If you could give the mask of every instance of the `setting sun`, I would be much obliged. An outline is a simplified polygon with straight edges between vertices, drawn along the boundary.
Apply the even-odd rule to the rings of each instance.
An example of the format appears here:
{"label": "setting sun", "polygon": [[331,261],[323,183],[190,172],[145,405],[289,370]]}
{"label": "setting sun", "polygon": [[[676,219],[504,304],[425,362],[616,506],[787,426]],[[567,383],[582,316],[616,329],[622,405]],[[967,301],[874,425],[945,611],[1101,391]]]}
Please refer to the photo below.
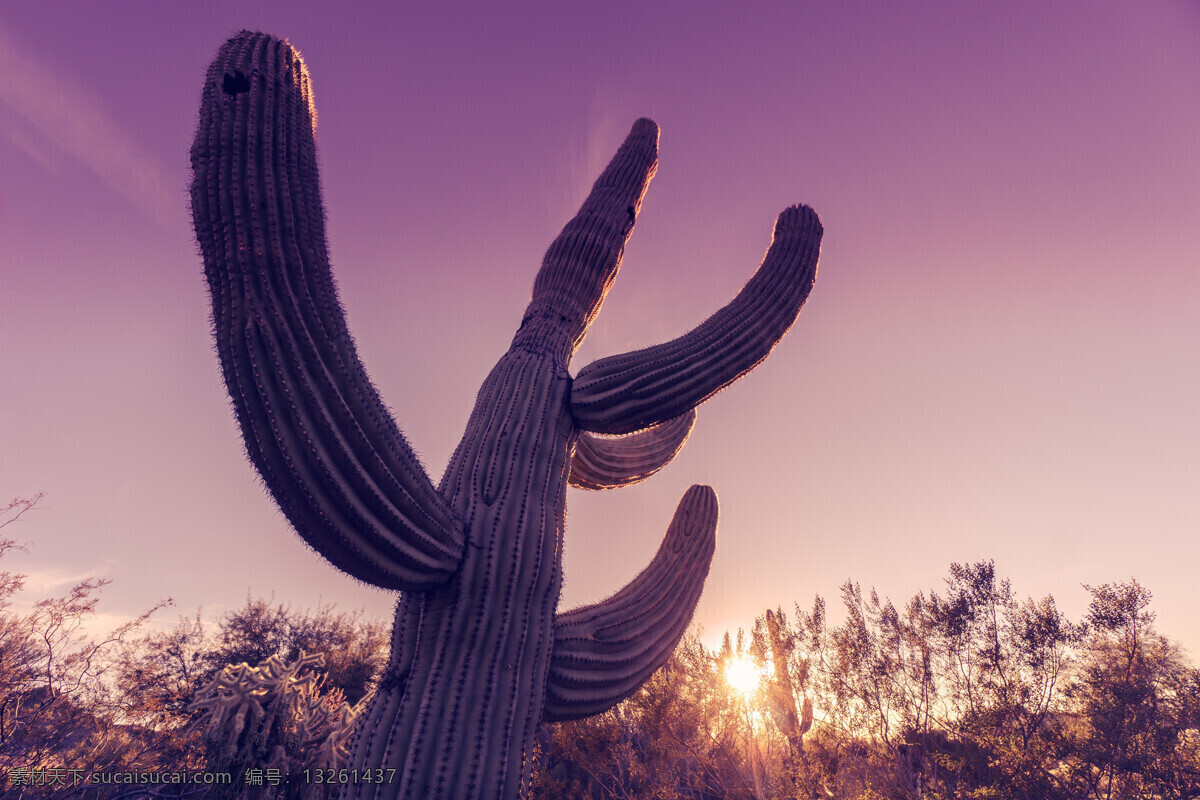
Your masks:
{"label": "setting sun", "polygon": [[751,661],[743,657],[738,657],[729,662],[725,670],[726,681],[734,690],[742,694],[752,694],[757,688],[764,675],[763,671],[755,666]]}

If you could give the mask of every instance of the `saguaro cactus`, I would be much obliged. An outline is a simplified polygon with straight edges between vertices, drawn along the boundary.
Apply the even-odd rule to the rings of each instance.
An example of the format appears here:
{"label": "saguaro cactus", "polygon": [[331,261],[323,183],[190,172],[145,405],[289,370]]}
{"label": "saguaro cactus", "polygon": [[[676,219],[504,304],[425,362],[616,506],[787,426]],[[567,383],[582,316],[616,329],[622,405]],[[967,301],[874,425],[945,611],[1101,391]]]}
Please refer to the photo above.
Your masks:
{"label": "saguaro cactus", "polygon": [[[768,684],[768,708],[776,724],[787,738],[788,748],[783,758],[785,772],[794,783],[797,775],[796,757],[806,761],[803,739],[813,725],[813,705],[807,690],[808,660],[801,661],[798,678],[800,694],[803,698],[798,715],[796,687],[792,680],[790,664],[795,650],[795,638],[788,630],[782,610],[774,611],[767,609],[765,616],[766,627],[773,669]],[[756,621],[756,636],[759,630]]]}
{"label": "saguaro cactus", "polygon": [[815,278],[821,228],[815,213],[801,205],[781,213],[764,263],[735,299],[693,331],[669,343],[596,361],[571,378],[567,367],[614,279],[657,159],[658,127],[639,119],[575,217],[549,248],[512,345],[484,381],[465,432],[439,485],[435,488],[382,403],[359,361],[336,294],[327,253],[314,143],[315,112],[306,67],[292,46],[263,34],[244,32],[223,45],[206,78],[193,159],[192,209],[213,305],[213,326],[222,368],[250,458],[296,531],[336,567],[365,582],[400,591],[387,670],[356,734],[350,758],[360,780],[346,789],[356,797],[517,798],[538,723],[579,718],[606,710],[633,692],[665,661],[691,619],[714,551],[718,500],[707,485],[687,489],[652,563],[622,590],[601,603],[558,614],[566,486],[612,489],[642,479],[669,462],[691,431],[695,407],[762,361],[795,320]]}

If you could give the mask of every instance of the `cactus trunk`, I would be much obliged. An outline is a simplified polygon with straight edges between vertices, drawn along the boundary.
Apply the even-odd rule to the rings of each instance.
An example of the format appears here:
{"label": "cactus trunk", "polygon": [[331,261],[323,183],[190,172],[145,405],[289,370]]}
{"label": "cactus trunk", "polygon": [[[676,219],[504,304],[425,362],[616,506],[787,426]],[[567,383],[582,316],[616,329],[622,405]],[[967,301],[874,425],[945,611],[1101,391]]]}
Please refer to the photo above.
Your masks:
{"label": "cactus trunk", "polygon": [[[488,376],[440,486],[433,486],[360,364],[334,286],[326,246],[314,144],[315,113],[306,67],[290,44],[247,31],[226,42],[208,72],[193,153],[192,210],[213,304],[213,328],[224,377],[251,461],[298,534],[336,567],[368,584],[400,591],[389,663],[353,741],[347,797],[517,799],[524,782],[538,724],[600,714],[634,692],[669,657],[694,613],[715,547],[718,502],[712,488],[694,485],[684,495],[655,558],[635,579],[606,601],[559,614],[566,487],[610,489],[641,481],[666,465],[684,444],[695,420],[694,407],[760,362],[793,323],[815,278],[821,228],[813,211],[800,205],[782,213],[764,265],[732,303],[690,334],[648,351],[605,359],[586,382],[572,381],[569,363],[615,277],[645,191],[657,165],[658,128],[648,120],[639,120],[579,211],[548,250],[513,344]],[[615,440],[591,435],[615,432],[635,434]]]}
{"label": "cactus trunk", "polygon": [[[364,717],[352,755],[352,763],[396,769],[396,784],[386,790],[402,797],[517,797],[524,775],[524,752],[540,721],[561,580],[562,518],[554,512],[564,503],[573,433],[567,422],[568,376],[547,355],[515,350],[504,357],[485,382],[463,440],[470,453],[454,461],[441,487],[457,515],[469,521],[466,550],[460,568],[447,583],[428,593],[404,595],[396,611],[392,655],[374,701]],[[509,467],[516,462],[526,466],[519,472]]]}

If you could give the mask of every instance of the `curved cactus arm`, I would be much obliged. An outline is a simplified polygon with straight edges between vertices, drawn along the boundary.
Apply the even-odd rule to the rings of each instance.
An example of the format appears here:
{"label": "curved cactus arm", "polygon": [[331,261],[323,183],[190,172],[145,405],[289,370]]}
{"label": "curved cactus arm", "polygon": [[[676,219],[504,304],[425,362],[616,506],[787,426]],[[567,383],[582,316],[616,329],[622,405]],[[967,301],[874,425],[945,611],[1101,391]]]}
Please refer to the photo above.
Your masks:
{"label": "curved cactus arm", "polygon": [[595,184],[578,212],[548,248],[534,283],[531,301],[524,312],[521,329],[513,345],[527,346],[537,339],[543,347],[548,341],[556,354],[568,360],[582,340],[587,328],[598,314],[603,301],[619,270],[625,244],[632,231],[643,198],[657,167],[659,128],[653,121],[643,118],[636,121],[626,139]]}
{"label": "curved cactus arm", "polygon": [[715,548],[718,507],[716,493],[708,486],[694,485],[683,496],[656,556],[642,573],[610,599],[557,615],[544,714],[546,721],[556,722],[576,719],[603,712],[635,692],[669,657],[688,626],[699,599]]}
{"label": "curved cactus arm", "polygon": [[328,260],[314,142],[315,120],[307,71],[298,53],[287,44],[262,34],[244,32],[225,43],[206,76],[198,131],[192,149],[191,207],[213,302],[213,326],[224,377],[250,458],[296,531],[329,561],[352,576],[381,587],[414,591],[442,583],[457,567],[464,551],[461,527],[400,432],[361,365],[341,309]]}
{"label": "curved cactus arm", "polygon": [[572,460],[569,478],[570,485],[580,488],[595,490],[618,488],[643,481],[667,465],[683,447],[695,422],[696,412],[692,410],[679,417],[652,428],[617,439],[603,439],[581,431]]}
{"label": "curved cactus arm", "polygon": [[822,227],[815,212],[803,205],[785,209],[776,222],[772,243],[761,266],[735,299],[691,332],[672,341],[635,352],[607,357],[582,368],[574,381],[570,409],[577,423],[585,430],[609,434],[627,433],[657,424],[691,410],[760,364],[793,324],[815,281]]}

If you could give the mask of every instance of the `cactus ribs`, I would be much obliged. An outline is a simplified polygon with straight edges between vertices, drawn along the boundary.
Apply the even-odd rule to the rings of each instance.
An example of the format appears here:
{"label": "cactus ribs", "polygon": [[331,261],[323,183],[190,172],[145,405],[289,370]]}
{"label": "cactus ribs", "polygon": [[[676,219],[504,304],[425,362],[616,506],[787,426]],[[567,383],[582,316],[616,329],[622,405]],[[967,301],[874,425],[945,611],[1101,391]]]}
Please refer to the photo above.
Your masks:
{"label": "cactus ribs", "polygon": [[612,489],[646,478],[672,460],[692,429],[696,406],[761,362],[796,319],[816,276],[821,227],[813,210],[799,205],[781,213],[763,264],[734,300],[686,336],[648,349],[601,359],[570,378],[568,365],[618,272],[624,246],[657,163],[658,127],[639,119],[575,217],[548,249],[513,344],[489,374],[440,486],[434,486],[375,391],[356,353],[335,289],[326,244],[314,139],[315,113],[306,67],[290,44],[259,33],[244,32],[226,42],[208,71],[193,151],[192,211],[213,305],[213,328],[223,374],[251,461],[299,535],[337,568],[369,584],[400,591],[386,676],[356,731],[350,767],[396,769],[394,784],[346,786],[347,794],[359,797],[516,799],[520,792],[538,724],[599,714],[631,694],[667,659],[690,621],[714,552],[718,509],[715,491],[704,485],[687,489],[652,563],[613,598],[558,614],[566,489]]}

